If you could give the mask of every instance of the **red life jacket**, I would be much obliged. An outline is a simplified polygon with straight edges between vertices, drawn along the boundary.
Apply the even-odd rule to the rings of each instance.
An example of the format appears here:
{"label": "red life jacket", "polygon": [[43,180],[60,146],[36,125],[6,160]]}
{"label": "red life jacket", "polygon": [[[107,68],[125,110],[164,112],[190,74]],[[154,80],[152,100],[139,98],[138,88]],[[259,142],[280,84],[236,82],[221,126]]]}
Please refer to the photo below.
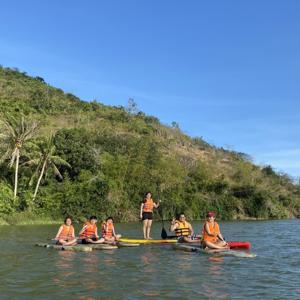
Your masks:
{"label": "red life jacket", "polygon": [[96,224],[92,224],[88,221],[89,222],[86,222],[84,226],[86,226],[85,231],[79,236],[82,238],[91,238],[95,236],[96,235],[96,231],[97,227]]}
{"label": "red life jacket", "polygon": [[73,225],[69,225],[69,226],[65,224],[62,224],[63,228],[58,238],[61,239],[66,240],[70,240],[74,238],[74,229]]}
{"label": "red life jacket", "polygon": [[218,237],[216,236],[212,236],[208,235],[208,234],[205,228],[206,224],[208,223],[209,228],[210,232],[210,233],[215,235],[220,234],[220,231],[218,223],[214,221],[214,222],[205,222],[204,227],[203,225],[202,238],[205,241],[214,242],[212,243],[217,243],[218,241]]}
{"label": "red life jacket", "polygon": [[113,237],[114,230],[114,226],[113,223],[111,223],[103,222],[102,225],[102,237]]}
{"label": "red life jacket", "polygon": [[152,198],[149,199],[147,198],[146,197],[144,201],[143,212],[153,212],[154,203]]}

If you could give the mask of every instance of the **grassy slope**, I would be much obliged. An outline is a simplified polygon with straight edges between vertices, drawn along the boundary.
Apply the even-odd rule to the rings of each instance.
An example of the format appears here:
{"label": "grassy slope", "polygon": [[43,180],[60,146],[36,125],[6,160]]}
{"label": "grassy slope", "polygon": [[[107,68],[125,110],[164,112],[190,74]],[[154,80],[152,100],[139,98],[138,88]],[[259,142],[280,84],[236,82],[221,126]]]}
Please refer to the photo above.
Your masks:
{"label": "grassy slope", "polygon": [[[16,115],[21,112],[40,121],[39,135],[43,136],[50,131],[54,132],[62,128],[84,127],[91,134],[102,135],[106,134],[125,139],[129,136],[133,136],[137,138],[150,137],[161,146],[160,151],[163,156],[176,159],[188,170],[200,161],[209,174],[210,178],[225,182],[232,187],[243,185],[254,185],[262,189],[270,191],[275,199],[279,197],[289,197],[296,194],[299,201],[298,188],[289,179],[286,175],[280,177],[276,174],[266,175],[260,167],[256,166],[243,154],[216,148],[208,144],[200,138],[193,139],[182,133],[179,129],[166,126],[161,124],[158,119],[139,113],[134,115],[127,113],[124,108],[106,106],[100,103],[83,101],[73,95],[65,93],[61,90],[50,86],[44,82],[42,78],[33,78],[16,70],[0,68],[0,110],[5,113],[9,112]],[[289,208],[285,215],[292,216],[298,214],[298,209]],[[238,209],[237,218],[247,214],[242,207]],[[270,210],[274,203],[269,202]]]}

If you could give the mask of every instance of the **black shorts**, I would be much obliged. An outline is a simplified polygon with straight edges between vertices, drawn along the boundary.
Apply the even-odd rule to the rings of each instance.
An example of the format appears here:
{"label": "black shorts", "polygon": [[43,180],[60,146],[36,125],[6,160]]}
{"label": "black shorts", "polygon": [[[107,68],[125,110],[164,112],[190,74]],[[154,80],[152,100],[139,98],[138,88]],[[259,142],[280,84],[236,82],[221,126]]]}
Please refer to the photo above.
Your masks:
{"label": "black shorts", "polygon": [[142,220],[148,220],[146,219],[151,220],[153,219],[153,212],[143,212],[142,215]]}
{"label": "black shorts", "polygon": [[[58,245],[62,245],[59,241],[58,239],[55,244]],[[65,242],[69,242],[69,240],[64,240]]]}
{"label": "black shorts", "polygon": [[[81,241],[82,244],[89,244],[89,241],[88,243],[87,239],[83,238]],[[93,241],[97,241],[98,239],[94,237],[88,239],[90,239]]]}

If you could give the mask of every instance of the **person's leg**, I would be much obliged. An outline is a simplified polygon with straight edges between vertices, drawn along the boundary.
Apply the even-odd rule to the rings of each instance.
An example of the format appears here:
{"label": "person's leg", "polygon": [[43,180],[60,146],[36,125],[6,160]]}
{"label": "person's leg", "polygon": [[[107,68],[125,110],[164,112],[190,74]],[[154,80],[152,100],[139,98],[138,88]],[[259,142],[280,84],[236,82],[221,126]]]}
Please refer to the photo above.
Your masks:
{"label": "person's leg", "polygon": [[214,243],[207,241],[203,242],[205,243],[205,246],[211,249],[228,249],[230,248],[226,245],[222,244],[223,242],[221,244],[219,243]]}
{"label": "person's leg", "polygon": [[114,244],[116,240],[115,237],[105,237],[104,240],[105,238],[105,243],[110,244]]}
{"label": "person's leg", "polygon": [[77,239],[76,238],[75,239],[68,241],[64,241],[66,242],[62,245],[67,246],[72,246],[77,245]]}
{"label": "person's leg", "polygon": [[148,220],[146,231],[147,240],[148,239],[152,239],[150,236],[151,227],[152,223],[152,220]]}
{"label": "person's leg", "polygon": [[185,237],[187,236],[183,237],[183,242],[186,243],[199,243],[200,245],[200,239],[193,239],[190,237]]}
{"label": "person's leg", "polygon": [[226,241],[220,241],[219,240],[218,245],[224,248],[229,249],[230,247]]}
{"label": "person's leg", "polygon": [[105,242],[105,239],[103,238],[98,239],[86,238],[86,242],[88,243],[95,244],[101,244]]}
{"label": "person's leg", "polygon": [[144,219],[146,220],[143,220],[143,231],[144,239],[147,239],[147,233],[148,219]]}

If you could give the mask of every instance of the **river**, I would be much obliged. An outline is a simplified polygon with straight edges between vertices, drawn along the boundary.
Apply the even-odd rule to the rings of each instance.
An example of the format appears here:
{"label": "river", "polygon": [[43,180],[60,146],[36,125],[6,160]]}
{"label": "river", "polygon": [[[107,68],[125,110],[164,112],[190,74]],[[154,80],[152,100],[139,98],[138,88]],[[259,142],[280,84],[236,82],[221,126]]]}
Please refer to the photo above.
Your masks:
{"label": "river", "polygon": [[[0,226],[0,299],[79,299],[83,300],[102,299],[300,299],[300,220],[261,221],[220,222],[221,230],[228,240],[246,240],[252,243],[251,252],[256,253],[257,258],[214,257],[203,254],[174,251],[170,245],[142,245],[138,247],[103,251],[99,250],[88,253],[64,251],[35,247],[35,243],[45,241],[55,236],[58,226],[51,225],[31,226]],[[141,237],[141,223],[116,224],[117,231],[127,237]],[[161,230],[160,224],[156,222],[153,227],[153,237],[159,238]],[[194,229],[200,229],[202,223],[193,222]]]}

